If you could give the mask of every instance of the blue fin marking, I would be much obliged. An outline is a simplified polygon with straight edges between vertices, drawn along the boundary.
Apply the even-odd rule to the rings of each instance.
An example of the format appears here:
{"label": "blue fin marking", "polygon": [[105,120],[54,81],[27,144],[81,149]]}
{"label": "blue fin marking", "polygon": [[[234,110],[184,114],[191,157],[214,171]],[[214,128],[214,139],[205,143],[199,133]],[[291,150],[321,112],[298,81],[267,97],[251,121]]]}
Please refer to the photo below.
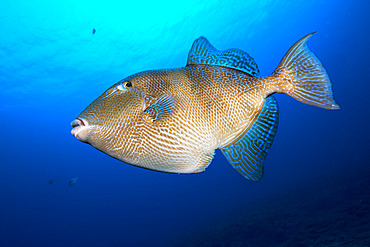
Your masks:
{"label": "blue fin marking", "polygon": [[271,96],[266,98],[261,111],[256,120],[249,130],[245,133],[243,137],[233,144],[228,147],[221,149],[226,158],[235,169],[246,178],[255,181],[257,181],[261,179],[263,175],[263,166],[262,162],[265,158],[267,154],[267,151],[271,146],[277,131],[278,123],[278,107],[277,102],[274,97]]}
{"label": "blue fin marking", "polygon": [[168,95],[164,95],[160,97],[156,100],[156,101],[145,109],[144,112],[148,113],[151,118],[154,120],[152,121],[160,120],[158,121],[163,120],[169,117],[171,114],[173,110],[174,103],[175,101],[173,97]]}
{"label": "blue fin marking", "polygon": [[254,59],[247,53],[241,50],[237,49],[230,49],[223,51],[219,51],[212,46],[208,40],[204,37],[201,37],[195,40],[190,51],[188,55],[187,65],[198,64],[218,65],[240,70],[254,77],[259,76],[259,70],[257,65]]}

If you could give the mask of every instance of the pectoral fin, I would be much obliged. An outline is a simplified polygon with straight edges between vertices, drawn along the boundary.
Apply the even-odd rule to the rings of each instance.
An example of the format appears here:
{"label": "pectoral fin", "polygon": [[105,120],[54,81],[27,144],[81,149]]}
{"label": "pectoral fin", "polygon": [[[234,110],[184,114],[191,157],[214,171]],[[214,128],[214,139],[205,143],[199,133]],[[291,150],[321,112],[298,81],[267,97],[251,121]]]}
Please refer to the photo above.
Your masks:
{"label": "pectoral fin", "polygon": [[173,97],[169,95],[162,95],[144,110],[144,112],[148,114],[151,119],[152,117],[153,121],[160,121],[165,119],[169,117],[173,111],[175,101]]}
{"label": "pectoral fin", "polygon": [[267,150],[271,147],[274,138],[277,131],[278,121],[278,106],[274,97],[271,96],[266,98],[263,107],[256,120],[249,130],[245,133],[243,137],[233,144],[227,147],[221,149],[223,153],[234,168],[246,178],[255,181],[257,181],[261,179],[263,175],[263,166],[262,162],[265,158],[267,154]]}

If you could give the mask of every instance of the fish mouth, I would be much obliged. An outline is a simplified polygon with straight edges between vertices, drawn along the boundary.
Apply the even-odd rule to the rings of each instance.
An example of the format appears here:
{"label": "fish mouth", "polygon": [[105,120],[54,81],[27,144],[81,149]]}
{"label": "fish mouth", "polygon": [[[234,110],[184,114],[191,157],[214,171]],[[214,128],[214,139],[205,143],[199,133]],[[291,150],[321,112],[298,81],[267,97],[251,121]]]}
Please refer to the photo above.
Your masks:
{"label": "fish mouth", "polygon": [[87,139],[90,127],[88,123],[85,119],[79,118],[77,118],[73,121],[72,121],[71,125],[73,129],[71,130],[71,134],[79,140],[83,142],[87,142]]}

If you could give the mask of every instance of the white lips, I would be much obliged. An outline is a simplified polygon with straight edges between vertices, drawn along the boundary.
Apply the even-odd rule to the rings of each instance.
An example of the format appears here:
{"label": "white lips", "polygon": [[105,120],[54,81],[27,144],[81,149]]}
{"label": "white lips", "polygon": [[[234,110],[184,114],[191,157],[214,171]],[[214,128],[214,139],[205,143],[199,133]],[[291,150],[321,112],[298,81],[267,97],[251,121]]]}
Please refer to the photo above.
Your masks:
{"label": "white lips", "polygon": [[71,134],[77,138],[79,140],[83,142],[86,142],[87,138],[87,135],[89,131],[90,127],[87,121],[83,119],[79,118],[78,118],[73,121],[72,121],[71,125],[73,128],[71,132]]}

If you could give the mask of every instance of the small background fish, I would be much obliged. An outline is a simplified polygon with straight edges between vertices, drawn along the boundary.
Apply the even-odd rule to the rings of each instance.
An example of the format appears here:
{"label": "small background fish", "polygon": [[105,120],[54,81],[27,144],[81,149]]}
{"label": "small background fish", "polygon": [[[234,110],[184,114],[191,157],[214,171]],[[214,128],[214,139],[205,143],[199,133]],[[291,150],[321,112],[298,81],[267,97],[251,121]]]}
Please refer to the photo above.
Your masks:
{"label": "small background fish", "polygon": [[73,177],[75,178],[71,178],[68,182],[68,186],[70,186],[70,187],[75,185],[79,179],[79,177]]}

